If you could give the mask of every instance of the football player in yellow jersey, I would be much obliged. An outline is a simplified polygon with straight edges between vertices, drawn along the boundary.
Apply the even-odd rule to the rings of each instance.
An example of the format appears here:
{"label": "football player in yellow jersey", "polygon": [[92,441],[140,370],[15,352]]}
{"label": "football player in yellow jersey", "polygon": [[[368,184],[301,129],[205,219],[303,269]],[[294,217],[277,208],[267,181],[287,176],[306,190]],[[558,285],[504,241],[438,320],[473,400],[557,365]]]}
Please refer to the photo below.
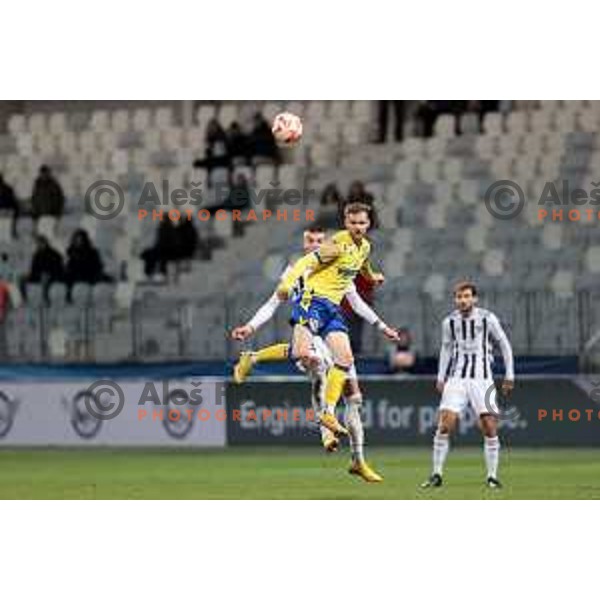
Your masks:
{"label": "football player in yellow jersey", "polygon": [[[346,402],[345,421],[348,429],[352,454],[352,461],[349,472],[354,475],[358,475],[368,482],[380,482],[383,478],[369,466],[364,457],[364,430],[361,416],[362,396],[355,368],[350,367],[343,393]],[[322,339],[311,334],[312,339],[310,351],[311,357],[316,362],[309,370],[304,363],[302,370],[308,373],[312,379],[311,399],[316,415],[320,412],[324,403],[322,395],[327,372],[333,363],[330,352]],[[243,352],[234,369],[234,382],[242,383],[256,363],[283,360],[287,360],[289,354],[296,356],[296,352],[290,349],[291,344],[280,343],[252,352]],[[397,331],[390,327],[360,298],[352,283],[345,296],[355,313],[380,330],[388,339],[396,341],[398,337]],[[232,338],[240,341],[247,339],[274,315],[281,302],[274,293],[246,325],[239,326],[233,329]],[[311,227],[304,231],[303,248],[305,254],[319,250],[325,238],[325,233],[319,228]],[[323,445],[327,452],[335,452],[339,446],[339,439],[328,429],[321,425],[321,432]],[[302,293],[304,287],[303,276],[297,280],[302,283],[292,295],[293,300]],[[293,266],[288,266],[282,275],[283,279]]]}
{"label": "football player in yellow jersey", "polygon": [[321,245],[320,249],[299,259],[281,281],[277,289],[278,298],[287,300],[297,279],[308,271],[303,296],[293,305],[292,320],[294,326],[292,347],[297,360],[309,362],[311,358],[311,344],[313,335],[317,335],[324,339],[332,355],[334,363],[327,374],[324,392],[326,407],[320,414],[320,423],[337,436],[349,434],[347,429],[340,424],[335,415],[335,409],[341,396],[348,373],[354,362],[347,326],[340,308],[340,302],[357,274],[361,272],[379,286],[384,280],[383,275],[374,272],[369,262],[370,244],[366,237],[370,224],[370,207],[361,203],[351,203],[344,210],[344,224],[345,228]]}

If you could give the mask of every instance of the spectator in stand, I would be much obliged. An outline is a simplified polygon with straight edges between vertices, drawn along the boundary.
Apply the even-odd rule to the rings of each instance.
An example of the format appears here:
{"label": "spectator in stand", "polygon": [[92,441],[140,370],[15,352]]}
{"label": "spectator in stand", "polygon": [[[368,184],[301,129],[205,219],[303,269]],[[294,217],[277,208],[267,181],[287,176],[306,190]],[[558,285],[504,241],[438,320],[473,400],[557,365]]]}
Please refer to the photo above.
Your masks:
{"label": "spectator in stand", "polygon": [[406,328],[402,328],[397,331],[401,339],[389,346],[388,357],[388,362],[389,368],[392,373],[402,373],[411,372],[416,360],[415,353],[411,350],[412,342],[412,337],[410,331]]}
{"label": "spectator in stand", "polygon": [[105,274],[103,264],[99,253],[90,240],[87,232],[82,229],[78,229],[73,234],[67,252],[67,258],[65,272],[65,278],[68,288],[68,300],[71,296],[71,291],[74,284],[79,282],[93,285],[100,282],[106,282],[114,280]]}
{"label": "spectator in stand", "polygon": [[277,163],[279,159],[279,152],[270,126],[261,113],[257,112],[254,116],[253,121],[253,126],[252,131],[249,137],[249,151],[255,162],[272,162]]}
{"label": "spectator in stand", "polygon": [[344,202],[343,198],[335,184],[331,183],[326,186],[322,193],[320,201],[320,206],[316,224],[324,229],[333,229],[337,227],[338,223],[338,218],[342,209]]}
{"label": "spectator in stand", "polygon": [[29,272],[22,281],[22,288],[23,296],[26,297],[26,284],[31,283],[42,284],[46,301],[49,301],[48,291],[53,282],[63,282],[65,278],[63,258],[59,252],[51,247],[46,237],[41,235],[36,235],[36,248],[33,255]]}
{"label": "spectator in stand", "polygon": [[13,239],[18,239],[17,228],[17,222],[19,215],[19,205],[13,189],[4,179],[2,173],[0,173],[0,215],[5,213],[11,215],[12,221],[11,231]]}
{"label": "spectator in stand", "polygon": [[239,124],[235,121],[231,123],[231,124],[227,132],[227,144],[229,157],[233,166],[245,165],[248,164],[248,142],[247,137],[243,132]]}
{"label": "spectator in stand", "polygon": [[218,168],[229,168],[230,164],[230,158],[228,152],[228,138],[223,128],[217,119],[213,118],[208,122],[205,137],[205,158],[200,160],[195,161],[193,166],[197,168],[206,168],[209,175],[209,186],[210,184],[210,174],[213,169]]}
{"label": "spectator in stand", "polygon": [[8,332],[4,324],[11,309],[17,309],[21,306],[22,302],[21,296],[17,288],[14,284],[15,280],[15,272],[10,262],[8,254],[4,253],[0,257],[0,358],[4,359],[8,357]]}
{"label": "spectator in stand", "polygon": [[[246,177],[244,173],[237,173],[229,189],[227,197],[223,203],[207,207],[212,216],[219,210],[241,210],[249,206],[251,202],[251,191]],[[243,235],[244,227],[244,221],[235,219],[233,222],[233,234],[237,237]]]}
{"label": "spectator in stand", "polygon": [[379,128],[378,143],[383,143],[387,142],[389,117],[392,108],[393,110],[395,119],[393,140],[400,143],[403,139],[403,132],[405,117],[405,101],[393,100],[378,101],[378,118]]}
{"label": "spectator in stand", "polygon": [[433,101],[424,100],[426,101],[419,101],[415,114],[415,118],[417,126],[417,136],[427,137],[425,138],[432,137],[434,125],[438,115]]}
{"label": "spectator in stand", "polygon": [[166,277],[168,263],[193,258],[198,244],[198,235],[191,221],[186,219],[174,222],[170,219],[165,219],[159,224],[155,244],[142,252],[141,257],[145,265],[145,273],[148,278],[158,273]]}
{"label": "spectator in stand", "polygon": [[48,166],[42,165],[40,168],[38,177],[34,184],[31,201],[32,207],[32,218],[37,221],[42,216],[50,216],[60,218],[64,212],[65,198],[61,185],[54,176]]}

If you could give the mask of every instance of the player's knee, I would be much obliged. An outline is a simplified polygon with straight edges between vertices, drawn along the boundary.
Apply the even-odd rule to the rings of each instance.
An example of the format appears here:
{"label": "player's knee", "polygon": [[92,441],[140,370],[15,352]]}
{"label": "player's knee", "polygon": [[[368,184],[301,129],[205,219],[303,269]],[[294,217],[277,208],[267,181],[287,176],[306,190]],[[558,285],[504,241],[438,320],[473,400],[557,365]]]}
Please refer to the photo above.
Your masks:
{"label": "player's knee", "polygon": [[452,433],[454,428],[454,422],[450,419],[441,419],[438,425],[437,429],[437,433],[441,435],[448,435]]}
{"label": "player's knee", "polygon": [[344,390],[344,397],[348,398],[356,396],[360,397],[362,402],[362,396],[360,388],[356,379],[348,378],[345,383]]}
{"label": "player's knee", "polygon": [[337,367],[347,372],[351,370],[354,364],[353,356],[350,354],[343,354],[336,357],[335,364]]}
{"label": "player's knee", "polygon": [[451,433],[451,429],[448,425],[444,424],[439,424],[436,431],[436,435],[448,435]]}
{"label": "player's knee", "polygon": [[298,353],[297,359],[302,365],[305,369],[310,370],[314,369],[315,363],[315,357],[308,352],[306,353]]}
{"label": "player's knee", "polygon": [[363,402],[363,399],[361,394],[360,393],[357,393],[346,396],[346,401],[349,406],[354,406],[361,407]]}
{"label": "player's knee", "polygon": [[497,426],[495,418],[489,417],[481,417],[481,429],[484,437],[497,437]]}

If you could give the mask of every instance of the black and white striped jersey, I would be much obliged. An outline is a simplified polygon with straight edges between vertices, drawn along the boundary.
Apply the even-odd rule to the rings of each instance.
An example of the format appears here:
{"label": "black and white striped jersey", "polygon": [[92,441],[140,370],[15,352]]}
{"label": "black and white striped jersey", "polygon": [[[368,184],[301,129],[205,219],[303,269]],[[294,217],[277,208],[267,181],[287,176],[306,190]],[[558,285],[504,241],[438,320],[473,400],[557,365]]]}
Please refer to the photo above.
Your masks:
{"label": "black and white striped jersey", "polygon": [[440,352],[438,372],[438,381],[445,381],[447,377],[487,379],[492,379],[493,348],[492,344],[496,342],[499,346],[503,357],[506,370],[505,379],[514,380],[513,352],[510,343],[495,314],[488,310],[476,307],[471,312],[469,316],[464,317],[457,309],[444,319],[442,326],[442,340]]}

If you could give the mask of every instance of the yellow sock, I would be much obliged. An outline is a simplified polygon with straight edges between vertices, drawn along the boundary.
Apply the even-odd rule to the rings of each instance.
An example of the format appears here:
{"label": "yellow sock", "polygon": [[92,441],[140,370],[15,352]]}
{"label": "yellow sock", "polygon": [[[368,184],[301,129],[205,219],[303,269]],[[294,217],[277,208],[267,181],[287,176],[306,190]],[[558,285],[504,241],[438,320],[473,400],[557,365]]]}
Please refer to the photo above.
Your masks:
{"label": "yellow sock", "polygon": [[347,371],[335,365],[330,368],[327,374],[324,393],[326,404],[331,408],[336,406],[341,396],[347,376]]}
{"label": "yellow sock", "polygon": [[255,352],[254,357],[256,362],[283,361],[287,359],[290,345],[287,343],[281,343],[279,344],[275,344],[261,349]]}

